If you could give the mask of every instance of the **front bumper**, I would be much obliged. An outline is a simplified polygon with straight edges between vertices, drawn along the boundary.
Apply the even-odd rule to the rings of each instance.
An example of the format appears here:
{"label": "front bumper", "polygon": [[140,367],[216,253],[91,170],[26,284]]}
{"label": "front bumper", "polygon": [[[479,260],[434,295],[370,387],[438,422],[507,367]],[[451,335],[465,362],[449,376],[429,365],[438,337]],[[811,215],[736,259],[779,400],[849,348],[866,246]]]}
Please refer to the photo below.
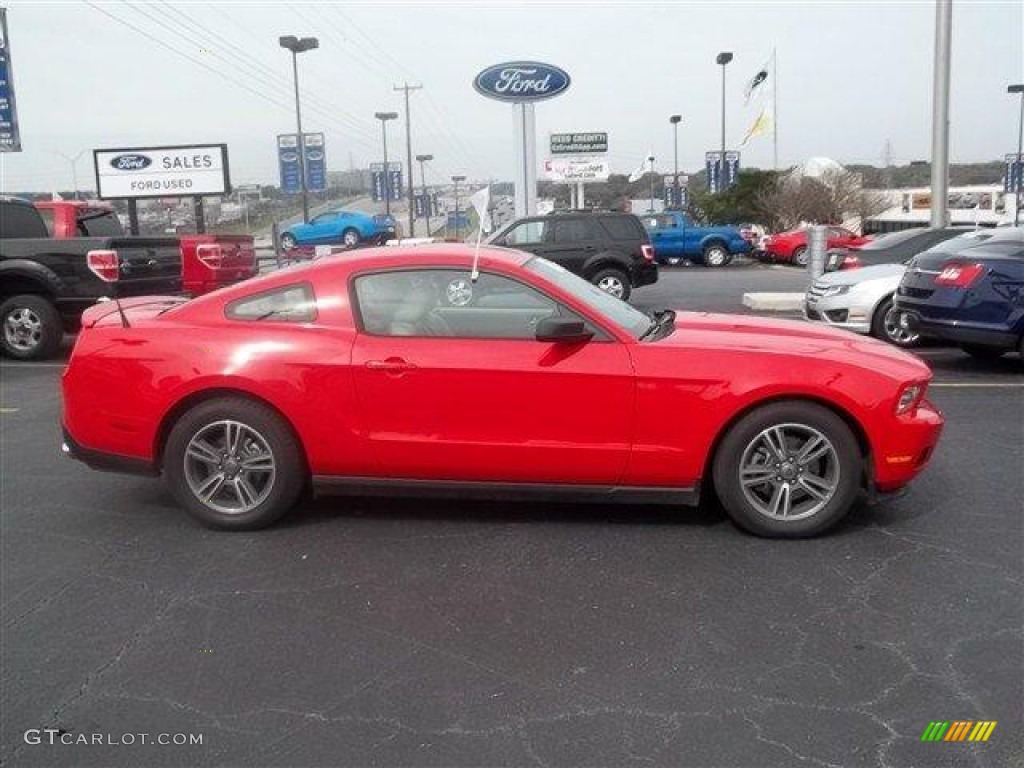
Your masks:
{"label": "front bumper", "polygon": [[860,304],[852,300],[850,294],[833,297],[821,297],[808,294],[805,298],[803,309],[804,318],[810,321],[823,323],[833,327],[839,328],[866,335],[871,332],[872,315],[874,307],[872,305]]}
{"label": "front bumper", "polygon": [[903,415],[895,416],[893,425],[885,431],[874,447],[874,479],[876,489],[883,493],[893,492],[907,485],[929,462],[943,429],[944,420],[940,411],[925,397],[913,411]]}

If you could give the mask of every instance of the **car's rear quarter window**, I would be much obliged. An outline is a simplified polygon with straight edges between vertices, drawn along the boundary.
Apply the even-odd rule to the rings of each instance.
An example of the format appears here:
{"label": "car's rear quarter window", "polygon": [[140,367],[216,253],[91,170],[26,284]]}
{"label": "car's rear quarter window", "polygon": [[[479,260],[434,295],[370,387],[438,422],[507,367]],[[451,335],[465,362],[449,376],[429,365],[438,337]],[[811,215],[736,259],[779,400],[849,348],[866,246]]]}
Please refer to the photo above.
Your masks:
{"label": "car's rear quarter window", "polygon": [[601,217],[600,224],[613,239],[618,240],[630,240],[645,239],[646,234],[640,221],[634,217],[626,216],[613,216],[609,217]]}

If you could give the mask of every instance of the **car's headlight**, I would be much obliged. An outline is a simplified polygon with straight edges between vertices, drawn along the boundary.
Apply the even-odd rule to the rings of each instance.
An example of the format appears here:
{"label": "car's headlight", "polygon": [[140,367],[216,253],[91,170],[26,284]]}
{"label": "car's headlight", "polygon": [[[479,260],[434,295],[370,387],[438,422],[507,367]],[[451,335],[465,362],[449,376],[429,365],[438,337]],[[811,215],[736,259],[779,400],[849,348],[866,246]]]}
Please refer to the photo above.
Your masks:
{"label": "car's headlight", "polygon": [[926,385],[924,384],[911,384],[904,387],[900,395],[897,403],[896,412],[898,415],[906,413],[916,406],[923,397]]}
{"label": "car's headlight", "polygon": [[847,285],[837,285],[825,288],[822,294],[823,297],[832,297],[842,295],[848,293],[850,290],[851,286]]}

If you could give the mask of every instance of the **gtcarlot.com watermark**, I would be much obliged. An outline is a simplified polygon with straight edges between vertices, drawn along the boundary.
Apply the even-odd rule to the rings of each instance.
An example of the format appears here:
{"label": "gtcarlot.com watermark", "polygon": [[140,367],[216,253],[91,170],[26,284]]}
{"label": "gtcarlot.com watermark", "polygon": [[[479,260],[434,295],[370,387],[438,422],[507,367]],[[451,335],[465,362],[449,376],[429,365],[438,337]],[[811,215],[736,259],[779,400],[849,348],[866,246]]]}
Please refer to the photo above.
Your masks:
{"label": "gtcarlot.com watermark", "polygon": [[25,730],[23,738],[27,745],[80,745],[113,746],[148,745],[179,746],[203,744],[203,734],[183,733],[163,733],[153,734],[145,732],[141,733],[74,733],[52,728]]}

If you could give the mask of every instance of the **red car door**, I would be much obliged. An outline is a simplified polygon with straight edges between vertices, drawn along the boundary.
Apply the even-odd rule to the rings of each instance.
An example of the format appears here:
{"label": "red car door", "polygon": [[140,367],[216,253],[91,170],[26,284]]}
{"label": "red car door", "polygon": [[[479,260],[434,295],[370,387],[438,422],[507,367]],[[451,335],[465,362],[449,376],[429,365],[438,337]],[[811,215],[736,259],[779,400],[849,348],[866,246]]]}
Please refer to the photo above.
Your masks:
{"label": "red car door", "polygon": [[358,277],[354,284],[362,326],[355,339],[352,361],[357,396],[367,437],[385,474],[394,478],[542,483],[615,484],[623,477],[631,446],[635,383],[630,357],[621,341],[598,337],[588,343],[571,345],[535,341],[534,328],[540,319],[569,311],[530,287],[506,277],[485,273],[472,284],[464,270],[391,271]]}

